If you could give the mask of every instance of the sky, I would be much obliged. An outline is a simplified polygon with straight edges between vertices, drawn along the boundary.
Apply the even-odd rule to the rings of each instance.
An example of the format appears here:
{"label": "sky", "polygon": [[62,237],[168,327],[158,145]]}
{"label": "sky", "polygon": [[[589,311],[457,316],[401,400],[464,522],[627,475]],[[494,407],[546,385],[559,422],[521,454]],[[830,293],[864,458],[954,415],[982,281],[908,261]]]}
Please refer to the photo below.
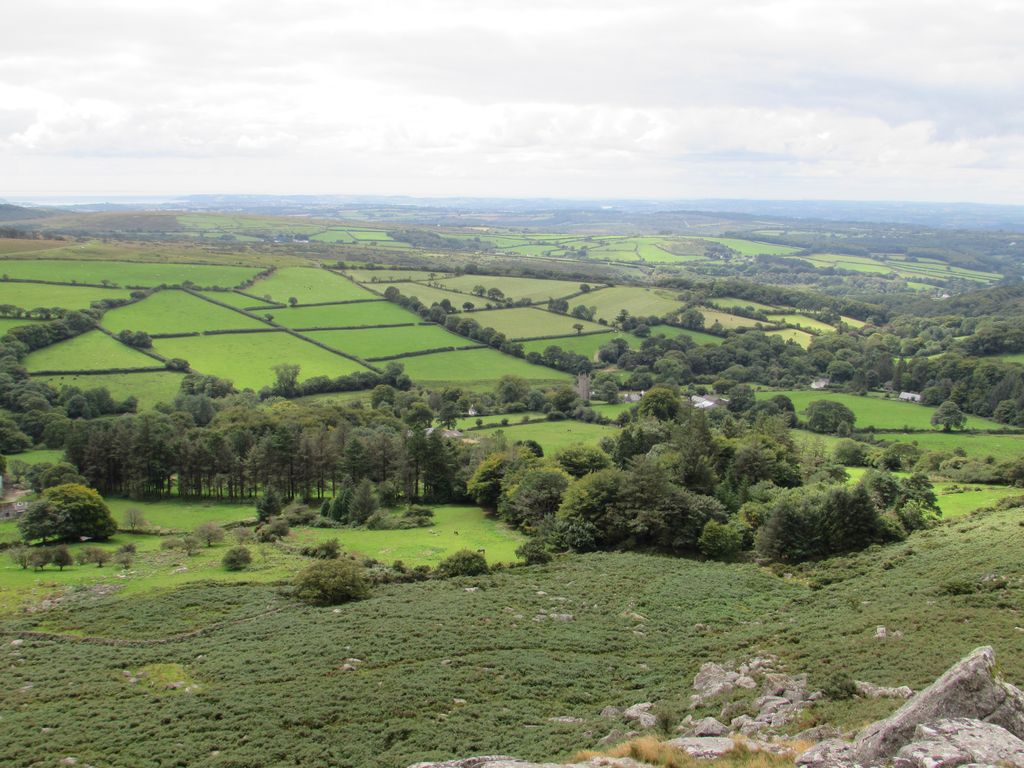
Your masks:
{"label": "sky", "polygon": [[19,199],[50,195],[153,195],[199,193],[472,195],[493,197],[838,199],[1024,203],[1024,3],[1019,0],[490,0],[276,0],[5,0],[0,51],[0,198]]}

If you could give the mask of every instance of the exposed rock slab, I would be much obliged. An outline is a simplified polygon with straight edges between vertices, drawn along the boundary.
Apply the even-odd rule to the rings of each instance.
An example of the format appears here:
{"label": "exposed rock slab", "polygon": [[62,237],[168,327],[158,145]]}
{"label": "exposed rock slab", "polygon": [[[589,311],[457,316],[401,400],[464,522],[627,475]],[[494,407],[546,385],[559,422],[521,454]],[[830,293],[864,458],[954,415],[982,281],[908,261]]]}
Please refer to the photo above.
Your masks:
{"label": "exposed rock slab", "polygon": [[596,757],[581,763],[566,764],[556,763],[533,763],[506,756],[479,756],[444,762],[424,762],[413,764],[408,768],[654,768],[648,764],[639,762],[629,758]]}
{"label": "exposed rock slab", "polygon": [[951,719],[918,726],[915,732],[914,742],[903,747],[898,753],[892,764],[898,768],[947,768],[979,763],[1019,767],[1024,767],[1024,742],[1000,726],[976,720],[962,719]]}
{"label": "exposed rock slab", "polygon": [[704,759],[718,758],[734,749],[736,743],[729,737],[682,737],[665,742],[667,746],[683,751],[690,757]]}

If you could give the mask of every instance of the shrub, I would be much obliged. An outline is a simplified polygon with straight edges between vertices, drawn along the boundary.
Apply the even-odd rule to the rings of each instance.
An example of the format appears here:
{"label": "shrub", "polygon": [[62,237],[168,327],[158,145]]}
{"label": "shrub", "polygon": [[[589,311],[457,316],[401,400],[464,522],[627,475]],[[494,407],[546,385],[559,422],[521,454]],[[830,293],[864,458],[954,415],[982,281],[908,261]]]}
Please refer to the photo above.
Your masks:
{"label": "shrub", "polygon": [[221,561],[227,571],[238,571],[243,570],[251,564],[252,558],[249,550],[243,546],[236,546],[228,550]]}
{"label": "shrub", "polygon": [[316,563],[303,570],[296,578],[294,595],[299,599],[314,605],[335,605],[367,597],[368,589],[360,569],[353,561],[345,559],[333,559]]}
{"label": "shrub", "polygon": [[268,543],[277,541],[289,535],[290,531],[290,527],[287,521],[282,518],[274,518],[256,530],[256,537],[259,542]]}
{"label": "shrub", "polygon": [[51,562],[59,567],[62,572],[64,567],[71,565],[75,560],[65,544],[53,548],[51,554]]}
{"label": "shrub", "polygon": [[515,550],[515,554],[520,558],[528,565],[540,565],[548,563],[552,560],[552,556],[542,541],[536,538],[531,538]]}
{"label": "shrub", "polygon": [[21,545],[12,547],[8,551],[9,557],[13,563],[19,566],[23,569],[27,569],[31,562],[31,558],[32,550],[28,547]]}
{"label": "shrub", "polygon": [[163,550],[184,549],[184,542],[182,538],[176,537],[168,537],[161,540],[160,547]]}
{"label": "shrub", "polygon": [[331,539],[315,545],[305,546],[299,552],[304,556],[319,559],[334,559],[338,557],[340,553],[340,545],[338,539]]}
{"label": "shrub", "polygon": [[857,693],[857,689],[854,681],[849,675],[837,672],[830,677],[822,687],[822,691],[829,699],[838,700],[843,700],[853,698]]}
{"label": "shrub", "polygon": [[255,540],[255,535],[253,529],[246,527],[233,528],[232,534],[237,543],[240,545],[250,543]]}
{"label": "shrub", "polygon": [[205,523],[197,527],[194,532],[194,536],[204,543],[207,547],[211,547],[216,543],[220,543],[224,538],[224,532],[223,528],[215,523]]}
{"label": "shrub", "polygon": [[440,562],[437,568],[438,574],[445,577],[468,576],[484,575],[490,571],[483,553],[465,549],[454,553]]}
{"label": "shrub", "polygon": [[81,564],[87,564],[94,563],[99,567],[103,567],[103,565],[111,560],[112,556],[110,552],[99,547],[90,546],[82,549],[78,554],[77,561]]}
{"label": "shrub", "polygon": [[705,525],[698,541],[698,547],[702,554],[710,558],[719,559],[727,559],[736,555],[741,549],[743,545],[743,538],[742,534],[735,525],[721,523],[710,519]]}

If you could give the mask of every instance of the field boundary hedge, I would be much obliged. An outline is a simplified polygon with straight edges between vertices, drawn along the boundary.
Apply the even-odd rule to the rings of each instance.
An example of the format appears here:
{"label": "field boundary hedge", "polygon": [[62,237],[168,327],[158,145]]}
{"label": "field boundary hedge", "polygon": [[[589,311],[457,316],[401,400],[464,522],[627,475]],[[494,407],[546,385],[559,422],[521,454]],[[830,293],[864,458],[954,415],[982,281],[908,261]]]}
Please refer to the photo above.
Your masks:
{"label": "field boundary hedge", "polygon": [[47,370],[31,371],[29,376],[81,375],[97,375],[120,374],[143,373],[168,372],[166,366],[152,367],[116,368],[103,369],[81,370],[77,369],[63,370]]}
{"label": "field boundary hedge", "polygon": [[151,339],[185,338],[215,335],[265,333],[284,332],[286,329],[278,327],[268,327],[264,328],[232,329],[220,329],[188,332],[184,332],[157,334],[149,334]]}
{"label": "field boundary hedge", "polygon": [[348,300],[310,303],[302,303],[290,305],[286,308],[300,308],[326,306],[342,305],[364,303],[375,303],[387,300],[382,297],[377,298],[355,299]]}
{"label": "field boundary hedge", "polygon": [[516,341],[523,342],[572,338],[610,334],[617,333],[612,328],[607,329],[586,331],[576,334],[568,334],[550,335],[530,337],[516,338]]}
{"label": "field boundary hedge", "polygon": [[113,333],[101,325],[97,325],[96,329],[105,334],[112,339],[126,347],[141,353],[151,358],[159,361],[163,364],[167,364],[167,358],[161,355],[151,348],[145,348],[133,347],[126,344]]}
{"label": "field boundary hedge", "polygon": [[368,326],[348,326],[306,327],[293,329],[299,332],[332,331],[335,330],[368,330],[382,328],[390,328],[413,327],[427,325],[438,325],[435,323],[403,323],[399,324],[388,324]]}
{"label": "field boundary hedge", "polygon": [[468,351],[478,349],[488,349],[493,347],[482,343],[464,346],[448,346],[423,350],[418,350],[392,355],[379,357],[367,358],[368,361],[391,361],[404,358],[422,356],[446,352]]}

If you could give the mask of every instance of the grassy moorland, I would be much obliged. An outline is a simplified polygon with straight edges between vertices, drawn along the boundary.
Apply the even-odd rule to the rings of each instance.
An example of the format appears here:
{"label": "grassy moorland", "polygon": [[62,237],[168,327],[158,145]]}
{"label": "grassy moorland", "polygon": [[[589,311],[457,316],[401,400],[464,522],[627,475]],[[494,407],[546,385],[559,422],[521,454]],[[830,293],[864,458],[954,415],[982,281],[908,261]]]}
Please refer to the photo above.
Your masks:
{"label": "grassy moorland", "polygon": [[[43,630],[54,635],[24,640],[0,697],[6,721],[0,761],[13,765],[67,756],[113,768],[215,763],[236,766],[273,760],[375,768],[473,754],[507,753],[537,759],[568,756],[603,735],[610,726],[599,718],[601,707],[656,700],[683,713],[699,663],[776,653],[790,670],[807,672],[815,688],[837,675],[888,685],[924,686],[971,648],[992,642],[1008,679],[1024,678],[1024,637],[1014,629],[1022,602],[1018,510],[969,517],[913,536],[906,542],[791,569],[792,579],[749,565],[731,565],[631,554],[596,554],[566,557],[548,566],[509,570],[487,577],[376,588],[370,599],[335,609],[299,607],[280,587],[260,582],[259,568],[272,568],[276,550],[257,557],[256,572],[214,582],[182,578],[180,588],[106,594],[90,589],[44,612],[7,616],[5,630]],[[797,727],[824,720],[853,728],[893,710],[899,701],[853,699],[822,702]],[[162,669],[193,685],[188,691],[130,682],[123,670],[161,680]],[[969,591],[992,572],[1007,580],[1004,589]],[[903,633],[901,639],[882,642],[873,637],[878,624]],[[145,643],[203,627],[207,632],[161,643]],[[146,739],[125,737],[125,721],[146,732]],[[359,659],[354,673],[339,670],[349,657]],[[117,638],[111,645],[82,641],[84,637]],[[277,728],[252,728],[272,715]],[[565,716],[581,718],[579,724],[552,721]],[[40,743],[40,722],[53,729]]]}
{"label": "grassy moorland", "polygon": [[122,400],[130,396],[137,398],[139,411],[150,408],[159,403],[172,402],[179,392],[181,381],[185,374],[169,371],[111,374],[59,374],[35,377],[53,386],[58,391],[65,386],[77,388],[84,391],[103,387],[107,389],[116,400]]}
{"label": "grassy moorland", "polygon": [[65,371],[102,370],[116,368],[137,368],[160,367],[160,361],[125,345],[97,330],[92,330],[78,336],[40,349],[29,354],[25,359],[24,365],[28,371]]}

